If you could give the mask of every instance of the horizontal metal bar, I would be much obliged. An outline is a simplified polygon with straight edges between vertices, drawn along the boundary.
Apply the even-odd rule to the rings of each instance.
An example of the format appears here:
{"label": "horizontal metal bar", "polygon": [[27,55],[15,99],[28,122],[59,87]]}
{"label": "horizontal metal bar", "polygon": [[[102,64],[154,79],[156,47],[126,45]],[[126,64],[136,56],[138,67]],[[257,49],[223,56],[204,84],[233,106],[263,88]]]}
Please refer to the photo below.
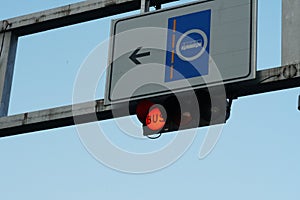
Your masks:
{"label": "horizontal metal bar", "polygon": [[[48,30],[62,27],[88,21],[118,14],[131,11],[140,9],[141,5],[140,0],[100,0],[96,2],[94,1],[86,1],[78,3],[68,5],[48,10],[35,13],[14,18],[0,21],[0,33],[6,31],[14,31],[20,36],[26,35]],[[154,6],[158,4],[162,4],[179,0],[151,0],[151,6]],[[8,23],[9,25],[6,29],[6,25]]]}
{"label": "horizontal metal bar", "polygon": [[[0,137],[3,137],[21,134],[30,132],[62,127],[77,124],[87,123],[99,120],[103,120],[110,119],[114,117],[126,116],[122,110],[126,110],[125,106],[119,105],[116,107],[104,106],[104,100],[99,100],[91,102],[68,106],[39,111],[0,118]],[[285,66],[258,71],[256,79],[248,81],[226,85],[227,95],[234,98],[268,92],[291,88],[300,87],[300,64],[293,64]],[[113,116],[113,110],[118,110],[119,116]]]}
{"label": "horizontal metal bar", "polygon": [[75,117],[76,124],[80,124],[99,120],[103,120],[112,118],[112,114],[111,107],[109,106],[104,107],[103,100],[89,102],[70,106],[66,106],[50,109],[21,114],[7,117],[0,118],[0,137],[10,136],[20,134],[36,131],[43,130],[73,125],[75,124],[74,119]]}
{"label": "horizontal metal bar", "polygon": [[252,95],[269,92],[292,88],[296,87],[300,87],[300,63],[295,63],[297,64],[292,64],[274,68],[258,71],[257,71],[256,75],[256,79],[232,84],[226,85],[226,90],[228,95],[234,97],[240,97]]}

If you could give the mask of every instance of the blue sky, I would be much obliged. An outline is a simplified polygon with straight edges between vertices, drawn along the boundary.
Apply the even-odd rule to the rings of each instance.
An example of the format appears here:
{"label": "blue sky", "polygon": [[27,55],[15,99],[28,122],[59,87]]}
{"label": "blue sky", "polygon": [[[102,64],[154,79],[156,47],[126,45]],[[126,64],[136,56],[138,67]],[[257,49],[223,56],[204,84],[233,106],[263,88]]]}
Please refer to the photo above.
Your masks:
{"label": "blue sky", "polygon": [[[300,114],[297,108],[298,88],[241,98],[233,102],[231,118],[225,126],[220,139],[211,154],[203,160],[198,159],[199,148],[204,138],[206,128],[200,129],[194,142],[181,158],[172,165],[156,172],[138,175],[119,172],[103,165],[91,156],[81,143],[75,127],[67,127],[0,139],[0,199],[10,200],[25,199],[43,199],[48,200],[59,199],[131,199],[207,199],[211,200],[228,199],[269,199],[278,200],[284,199],[295,200],[300,198],[300,163],[299,126]],[[9,113],[13,114],[71,104],[74,81],[80,66],[89,53],[102,41],[109,36],[110,17],[98,20],[20,38],[16,63]],[[258,55],[258,69],[262,69],[280,66],[281,0],[259,0]],[[49,0],[24,2],[19,0],[1,0],[0,20],[75,2],[70,0]],[[173,136],[164,136],[158,141],[142,141],[130,138],[118,131],[111,120],[102,124],[111,134],[110,139],[124,148],[133,151],[142,152],[160,147],[168,142]],[[96,98],[103,98],[103,89],[100,88]],[[112,17],[117,19],[122,15]]]}

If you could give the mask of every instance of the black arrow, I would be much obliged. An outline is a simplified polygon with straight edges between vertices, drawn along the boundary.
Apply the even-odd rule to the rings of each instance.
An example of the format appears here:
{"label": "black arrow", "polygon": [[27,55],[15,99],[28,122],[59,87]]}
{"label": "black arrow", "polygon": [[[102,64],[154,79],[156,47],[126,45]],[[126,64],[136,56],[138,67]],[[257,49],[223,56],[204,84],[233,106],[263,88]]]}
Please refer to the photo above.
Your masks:
{"label": "black arrow", "polygon": [[147,56],[150,56],[150,52],[147,52],[138,54],[138,53],[142,48],[143,47],[139,47],[130,55],[129,59],[137,65],[141,64],[142,63],[138,60],[136,59],[139,58]]}

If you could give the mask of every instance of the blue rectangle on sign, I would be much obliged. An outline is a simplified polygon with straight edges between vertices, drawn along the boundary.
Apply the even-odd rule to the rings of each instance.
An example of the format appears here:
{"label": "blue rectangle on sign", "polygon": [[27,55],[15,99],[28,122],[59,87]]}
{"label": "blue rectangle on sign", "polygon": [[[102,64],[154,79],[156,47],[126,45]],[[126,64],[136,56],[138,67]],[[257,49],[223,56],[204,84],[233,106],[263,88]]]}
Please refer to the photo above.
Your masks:
{"label": "blue rectangle on sign", "polygon": [[210,40],[211,18],[211,10],[206,10],[198,12],[180,16],[173,17],[168,19],[168,31],[167,44],[166,61],[165,78],[165,82],[169,82],[184,79],[208,75],[209,71],[209,54]]}

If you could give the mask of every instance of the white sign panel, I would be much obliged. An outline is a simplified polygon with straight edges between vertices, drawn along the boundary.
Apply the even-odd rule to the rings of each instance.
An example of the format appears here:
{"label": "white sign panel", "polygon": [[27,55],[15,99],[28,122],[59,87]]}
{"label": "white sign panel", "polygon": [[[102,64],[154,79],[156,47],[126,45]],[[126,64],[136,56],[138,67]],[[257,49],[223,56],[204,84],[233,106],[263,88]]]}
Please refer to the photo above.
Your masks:
{"label": "white sign panel", "polygon": [[256,0],[210,0],[186,4],[181,6],[116,20],[112,22],[109,68],[108,67],[105,103],[109,104],[144,98],[153,97],[163,94],[179,91],[249,80],[255,78],[256,66],[256,13],[257,7]]}

